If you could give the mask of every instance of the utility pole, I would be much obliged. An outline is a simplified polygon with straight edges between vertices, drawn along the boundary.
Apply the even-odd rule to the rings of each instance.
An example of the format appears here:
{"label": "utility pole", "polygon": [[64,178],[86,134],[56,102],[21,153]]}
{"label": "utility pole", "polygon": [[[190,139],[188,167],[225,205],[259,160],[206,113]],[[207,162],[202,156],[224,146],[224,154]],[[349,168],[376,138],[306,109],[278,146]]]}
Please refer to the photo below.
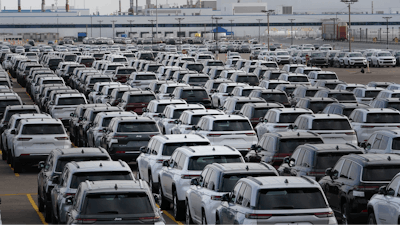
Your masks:
{"label": "utility pole", "polygon": [[218,20],[220,20],[223,18],[221,17],[213,17],[211,18],[216,20],[216,59],[220,58],[218,56],[219,52],[218,45]]}
{"label": "utility pole", "polygon": [[113,24],[113,39],[116,37],[114,36],[115,34],[115,22],[117,22],[117,20],[111,20],[111,21]]}
{"label": "utility pole", "polygon": [[185,19],[183,18],[175,18],[175,21],[176,19],[179,23],[179,31],[178,35],[180,43],[180,47],[182,45],[181,34],[181,21]]}
{"label": "utility pole", "polygon": [[127,20],[130,24],[130,33],[132,33],[132,23],[135,21],[133,20]]}
{"label": "utility pole", "polygon": [[346,4],[348,4],[349,13],[349,17],[348,32],[348,36],[349,48],[349,52],[351,52],[351,32],[350,34],[351,26],[351,4],[355,4],[353,3],[358,2],[358,0],[342,0],[340,1]]}
{"label": "utility pole", "polygon": [[234,24],[232,24],[234,20],[229,20],[231,23],[231,39],[234,39],[233,30],[232,32],[233,25]]}
{"label": "utility pole", "polygon": [[268,52],[270,49],[270,29],[269,18],[270,14],[274,12],[274,10],[262,10],[262,12],[267,13],[267,17],[268,29],[268,44],[267,42],[268,46]]}
{"label": "utility pole", "polygon": [[103,21],[104,20],[99,20],[96,22],[99,22],[100,26],[100,38],[102,36],[101,31],[101,24]]}
{"label": "utility pole", "polygon": [[149,20],[147,21],[151,22],[152,26],[151,25],[151,30],[152,44],[152,48],[153,46],[153,40],[154,36],[153,29],[154,25],[153,25],[156,20]]}
{"label": "utility pole", "polygon": [[389,19],[393,18],[391,17],[384,17],[382,18],[386,20],[387,28],[387,46],[386,46],[388,50],[388,33],[389,29],[388,24]]}
{"label": "utility pole", "polygon": [[293,21],[296,19],[287,19],[290,20],[291,24],[291,45],[293,45],[293,31],[292,26],[293,28]]}
{"label": "utility pole", "polygon": [[260,30],[260,26],[262,19],[257,19],[257,20],[259,24],[259,39],[258,37],[259,43],[261,43],[261,39]]}

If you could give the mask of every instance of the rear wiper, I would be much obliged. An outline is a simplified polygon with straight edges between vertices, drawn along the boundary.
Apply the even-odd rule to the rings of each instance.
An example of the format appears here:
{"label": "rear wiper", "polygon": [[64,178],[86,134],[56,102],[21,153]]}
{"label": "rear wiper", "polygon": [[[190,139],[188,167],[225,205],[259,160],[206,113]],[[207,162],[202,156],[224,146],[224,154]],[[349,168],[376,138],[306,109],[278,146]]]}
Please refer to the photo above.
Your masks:
{"label": "rear wiper", "polygon": [[96,212],[99,214],[119,214],[118,211],[102,211],[100,212]]}
{"label": "rear wiper", "polygon": [[273,209],[295,209],[293,208],[295,207],[291,206],[287,205],[289,206],[281,206],[273,207]]}

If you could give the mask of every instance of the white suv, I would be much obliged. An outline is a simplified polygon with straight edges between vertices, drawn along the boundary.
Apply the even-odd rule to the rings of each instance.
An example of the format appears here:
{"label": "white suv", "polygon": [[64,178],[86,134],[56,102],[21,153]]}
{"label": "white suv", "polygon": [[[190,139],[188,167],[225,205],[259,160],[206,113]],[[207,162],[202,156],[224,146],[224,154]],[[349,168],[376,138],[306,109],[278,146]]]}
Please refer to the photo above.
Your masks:
{"label": "white suv", "polygon": [[371,57],[371,62],[372,66],[378,67],[385,66],[391,66],[395,67],[396,65],[396,58],[392,56],[390,52],[388,51],[377,51],[373,53]]}
{"label": "white suv", "polygon": [[209,115],[222,115],[226,114],[224,112],[220,110],[211,109],[207,109],[205,110],[187,110],[182,113],[179,119],[175,121],[176,125],[172,128],[171,133],[174,134],[189,134],[192,130],[193,126],[198,124],[199,120],[204,116]]}
{"label": "white suv", "polygon": [[15,135],[11,152],[12,159],[11,163],[15,173],[20,173],[22,170],[22,166],[29,163],[37,163],[40,161],[44,161],[53,149],[57,148],[62,149],[67,148],[71,148],[71,142],[60,119],[24,119],[26,120],[21,120],[18,126],[15,130],[11,130],[10,133]]}
{"label": "white suv", "polygon": [[164,110],[168,105],[182,104],[186,104],[188,103],[184,100],[180,99],[163,99],[161,100],[151,100],[146,108],[143,109],[143,113],[142,116],[145,117],[150,117],[156,120],[157,121],[161,119],[159,116]]}
{"label": "white suv", "polygon": [[153,137],[149,142],[147,146],[141,148],[141,152],[142,152],[136,160],[138,169],[138,176],[142,179],[148,182],[153,192],[154,191],[158,190],[158,183],[159,185],[158,175],[162,167],[163,161],[170,159],[171,155],[172,155],[176,148],[184,146],[201,146],[210,145],[210,141],[206,138],[200,135],[193,135],[190,134],[186,135],[157,135]]}
{"label": "white suv", "polygon": [[215,116],[203,116],[195,127],[194,133],[200,134],[207,137],[213,145],[228,145],[237,149],[242,152],[245,156],[251,147],[251,146],[258,143],[258,139],[254,130],[248,118],[240,115],[217,115]]}
{"label": "white suv", "polygon": [[218,224],[292,224],[294,220],[298,224],[338,224],[333,212],[330,207],[322,189],[318,183],[306,177],[250,177],[240,179],[236,184],[232,192],[222,196],[222,203],[217,209],[215,222]]}
{"label": "white suv", "polygon": [[186,110],[205,110],[204,106],[200,104],[179,104],[177,105],[169,105],[166,107],[161,115],[161,119],[157,121],[158,124],[160,128],[164,134],[172,134],[171,130],[175,125],[175,120],[179,119],[180,115]]}
{"label": "white suv", "polygon": [[239,151],[231,147],[225,146],[195,146],[193,147],[181,147],[176,149],[172,155],[169,161],[164,161],[163,166],[159,174],[159,204],[162,209],[168,209],[169,202],[173,202],[173,214],[176,220],[180,220],[184,218],[186,193],[190,186],[191,179],[199,176],[206,165],[214,163],[236,163],[245,162]]}
{"label": "white suv", "polygon": [[335,144],[339,143],[344,144],[346,143],[356,145],[358,144],[356,134],[351,125],[348,118],[346,116],[334,114],[310,114],[308,115],[300,115],[296,120],[293,125],[288,128],[295,132],[302,131],[311,131],[317,133],[322,137],[325,144]]}

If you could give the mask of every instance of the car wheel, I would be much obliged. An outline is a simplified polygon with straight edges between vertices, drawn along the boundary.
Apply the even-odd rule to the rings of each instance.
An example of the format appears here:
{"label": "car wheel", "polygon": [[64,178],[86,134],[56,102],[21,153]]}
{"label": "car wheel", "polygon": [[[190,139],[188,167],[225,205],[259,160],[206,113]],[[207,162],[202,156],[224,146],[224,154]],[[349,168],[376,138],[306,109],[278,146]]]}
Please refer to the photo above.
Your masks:
{"label": "car wheel", "polygon": [[342,216],[341,221],[343,222],[341,223],[345,225],[350,224],[349,211],[348,205],[345,202],[342,206],[342,212],[341,210]]}
{"label": "car wheel", "polygon": [[202,216],[202,224],[205,225],[207,224],[207,221],[206,216],[204,211],[203,209]]}
{"label": "car wheel", "polygon": [[40,193],[39,188],[38,191],[38,209],[40,212],[44,212],[45,206],[44,202],[43,202],[42,198],[39,193]]}
{"label": "car wheel", "polygon": [[221,222],[217,213],[216,218],[215,222],[216,221],[215,223],[217,224],[221,224]]}
{"label": "car wheel", "polygon": [[5,153],[4,152],[6,151],[3,151],[2,154],[2,160],[6,160],[7,158]]}
{"label": "car wheel", "polygon": [[51,221],[52,219],[52,211],[51,202],[46,202],[45,210],[44,213],[45,221],[48,223],[53,222]]}
{"label": "car wheel", "polygon": [[159,206],[162,210],[166,210],[170,208],[169,205],[169,203],[164,196],[163,193],[161,185],[161,182],[159,185]]}
{"label": "car wheel", "polygon": [[179,206],[179,202],[176,191],[174,189],[173,196],[173,215],[175,219],[175,220],[179,221],[182,220],[182,215],[183,213],[181,207]]}
{"label": "car wheel", "polygon": [[53,213],[51,215],[51,223],[54,224],[58,224],[58,221],[54,214],[54,210]]}
{"label": "car wheel", "polygon": [[6,158],[7,164],[10,164],[11,166],[12,162],[12,157],[10,153],[10,151],[8,151],[7,154],[7,160]]}
{"label": "car wheel", "polygon": [[20,161],[14,158],[13,161],[13,165],[14,173],[21,173],[22,171],[22,164],[19,162]]}
{"label": "car wheel", "polygon": [[188,225],[193,224],[193,222],[190,212],[190,210],[188,202],[186,200],[186,224]]}
{"label": "car wheel", "polygon": [[368,224],[375,225],[376,223],[377,225],[376,220],[374,213],[373,212],[369,214],[368,219]]}

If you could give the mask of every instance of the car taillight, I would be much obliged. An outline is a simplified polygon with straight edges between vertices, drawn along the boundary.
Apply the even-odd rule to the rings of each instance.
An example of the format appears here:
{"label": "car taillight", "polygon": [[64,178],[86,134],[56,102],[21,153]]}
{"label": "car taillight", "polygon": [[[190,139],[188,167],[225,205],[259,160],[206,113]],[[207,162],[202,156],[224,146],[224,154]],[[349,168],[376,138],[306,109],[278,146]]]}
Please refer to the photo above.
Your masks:
{"label": "car taillight", "polygon": [[257,134],[253,133],[244,133],[248,136],[255,136]]}
{"label": "car taillight", "polygon": [[272,217],[272,214],[260,214],[246,213],[245,216],[247,219],[268,219]]}
{"label": "car taillight", "polygon": [[175,121],[168,121],[169,124],[171,124],[175,123]]}
{"label": "car taillight", "polygon": [[212,137],[218,137],[222,135],[223,134],[207,134],[207,136]]}
{"label": "car taillight", "polygon": [[181,178],[184,179],[190,179],[195,178],[201,176],[199,175],[181,175]]}
{"label": "car taillight", "polygon": [[98,132],[103,132],[103,129],[99,129]]}
{"label": "car taillight", "polygon": [[124,154],[126,152],[124,151],[116,151],[117,154]]}
{"label": "car taillight", "polygon": [[30,154],[22,154],[19,156],[30,156]]}
{"label": "car taillight", "polygon": [[153,115],[153,117],[160,117],[157,115]]}
{"label": "car taillight", "polygon": [[161,159],[160,161],[160,159],[155,162],[159,163],[163,163],[165,161]]}
{"label": "car taillight", "polygon": [[287,128],[289,126],[284,126],[280,125],[278,126],[274,126],[274,128]]}
{"label": "car taillight", "polygon": [[119,135],[114,135],[114,138],[127,138],[127,136]]}
{"label": "car taillight", "polygon": [[16,140],[21,141],[29,141],[33,138],[19,138]]}
{"label": "car taillight", "polygon": [[71,196],[75,196],[75,193],[64,193],[63,195],[64,197]]}
{"label": "car taillight", "polygon": [[56,140],[67,140],[70,138],[66,137],[55,137]]}
{"label": "car taillight", "polygon": [[349,135],[355,135],[355,132],[347,132],[344,134]]}
{"label": "car taillight", "polygon": [[308,171],[307,175],[323,175],[326,173],[324,172],[311,172],[313,171],[309,172]]}
{"label": "car taillight", "polygon": [[329,212],[315,213],[314,215],[319,218],[332,217],[334,216],[334,213],[331,211]]}
{"label": "car taillight", "polygon": [[222,200],[222,196],[218,196],[212,195],[211,198],[211,200],[221,201]]}
{"label": "car taillight", "polygon": [[361,128],[374,128],[376,126],[361,126]]}
{"label": "car taillight", "polygon": [[87,219],[79,218],[77,219],[76,219],[78,223],[88,224],[93,223],[94,223],[98,220],[96,219]]}
{"label": "car taillight", "polygon": [[356,185],[358,186],[354,186],[354,190],[359,190],[363,191],[368,190],[377,190],[381,187],[379,186],[370,186],[360,185]]}
{"label": "car taillight", "polygon": [[186,127],[185,130],[192,130],[192,127]]}
{"label": "car taillight", "polygon": [[157,216],[154,217],[141,217],[138,219],[142,221],[140,222],[151,222],[157,220],[158,220],[161,218]]}

